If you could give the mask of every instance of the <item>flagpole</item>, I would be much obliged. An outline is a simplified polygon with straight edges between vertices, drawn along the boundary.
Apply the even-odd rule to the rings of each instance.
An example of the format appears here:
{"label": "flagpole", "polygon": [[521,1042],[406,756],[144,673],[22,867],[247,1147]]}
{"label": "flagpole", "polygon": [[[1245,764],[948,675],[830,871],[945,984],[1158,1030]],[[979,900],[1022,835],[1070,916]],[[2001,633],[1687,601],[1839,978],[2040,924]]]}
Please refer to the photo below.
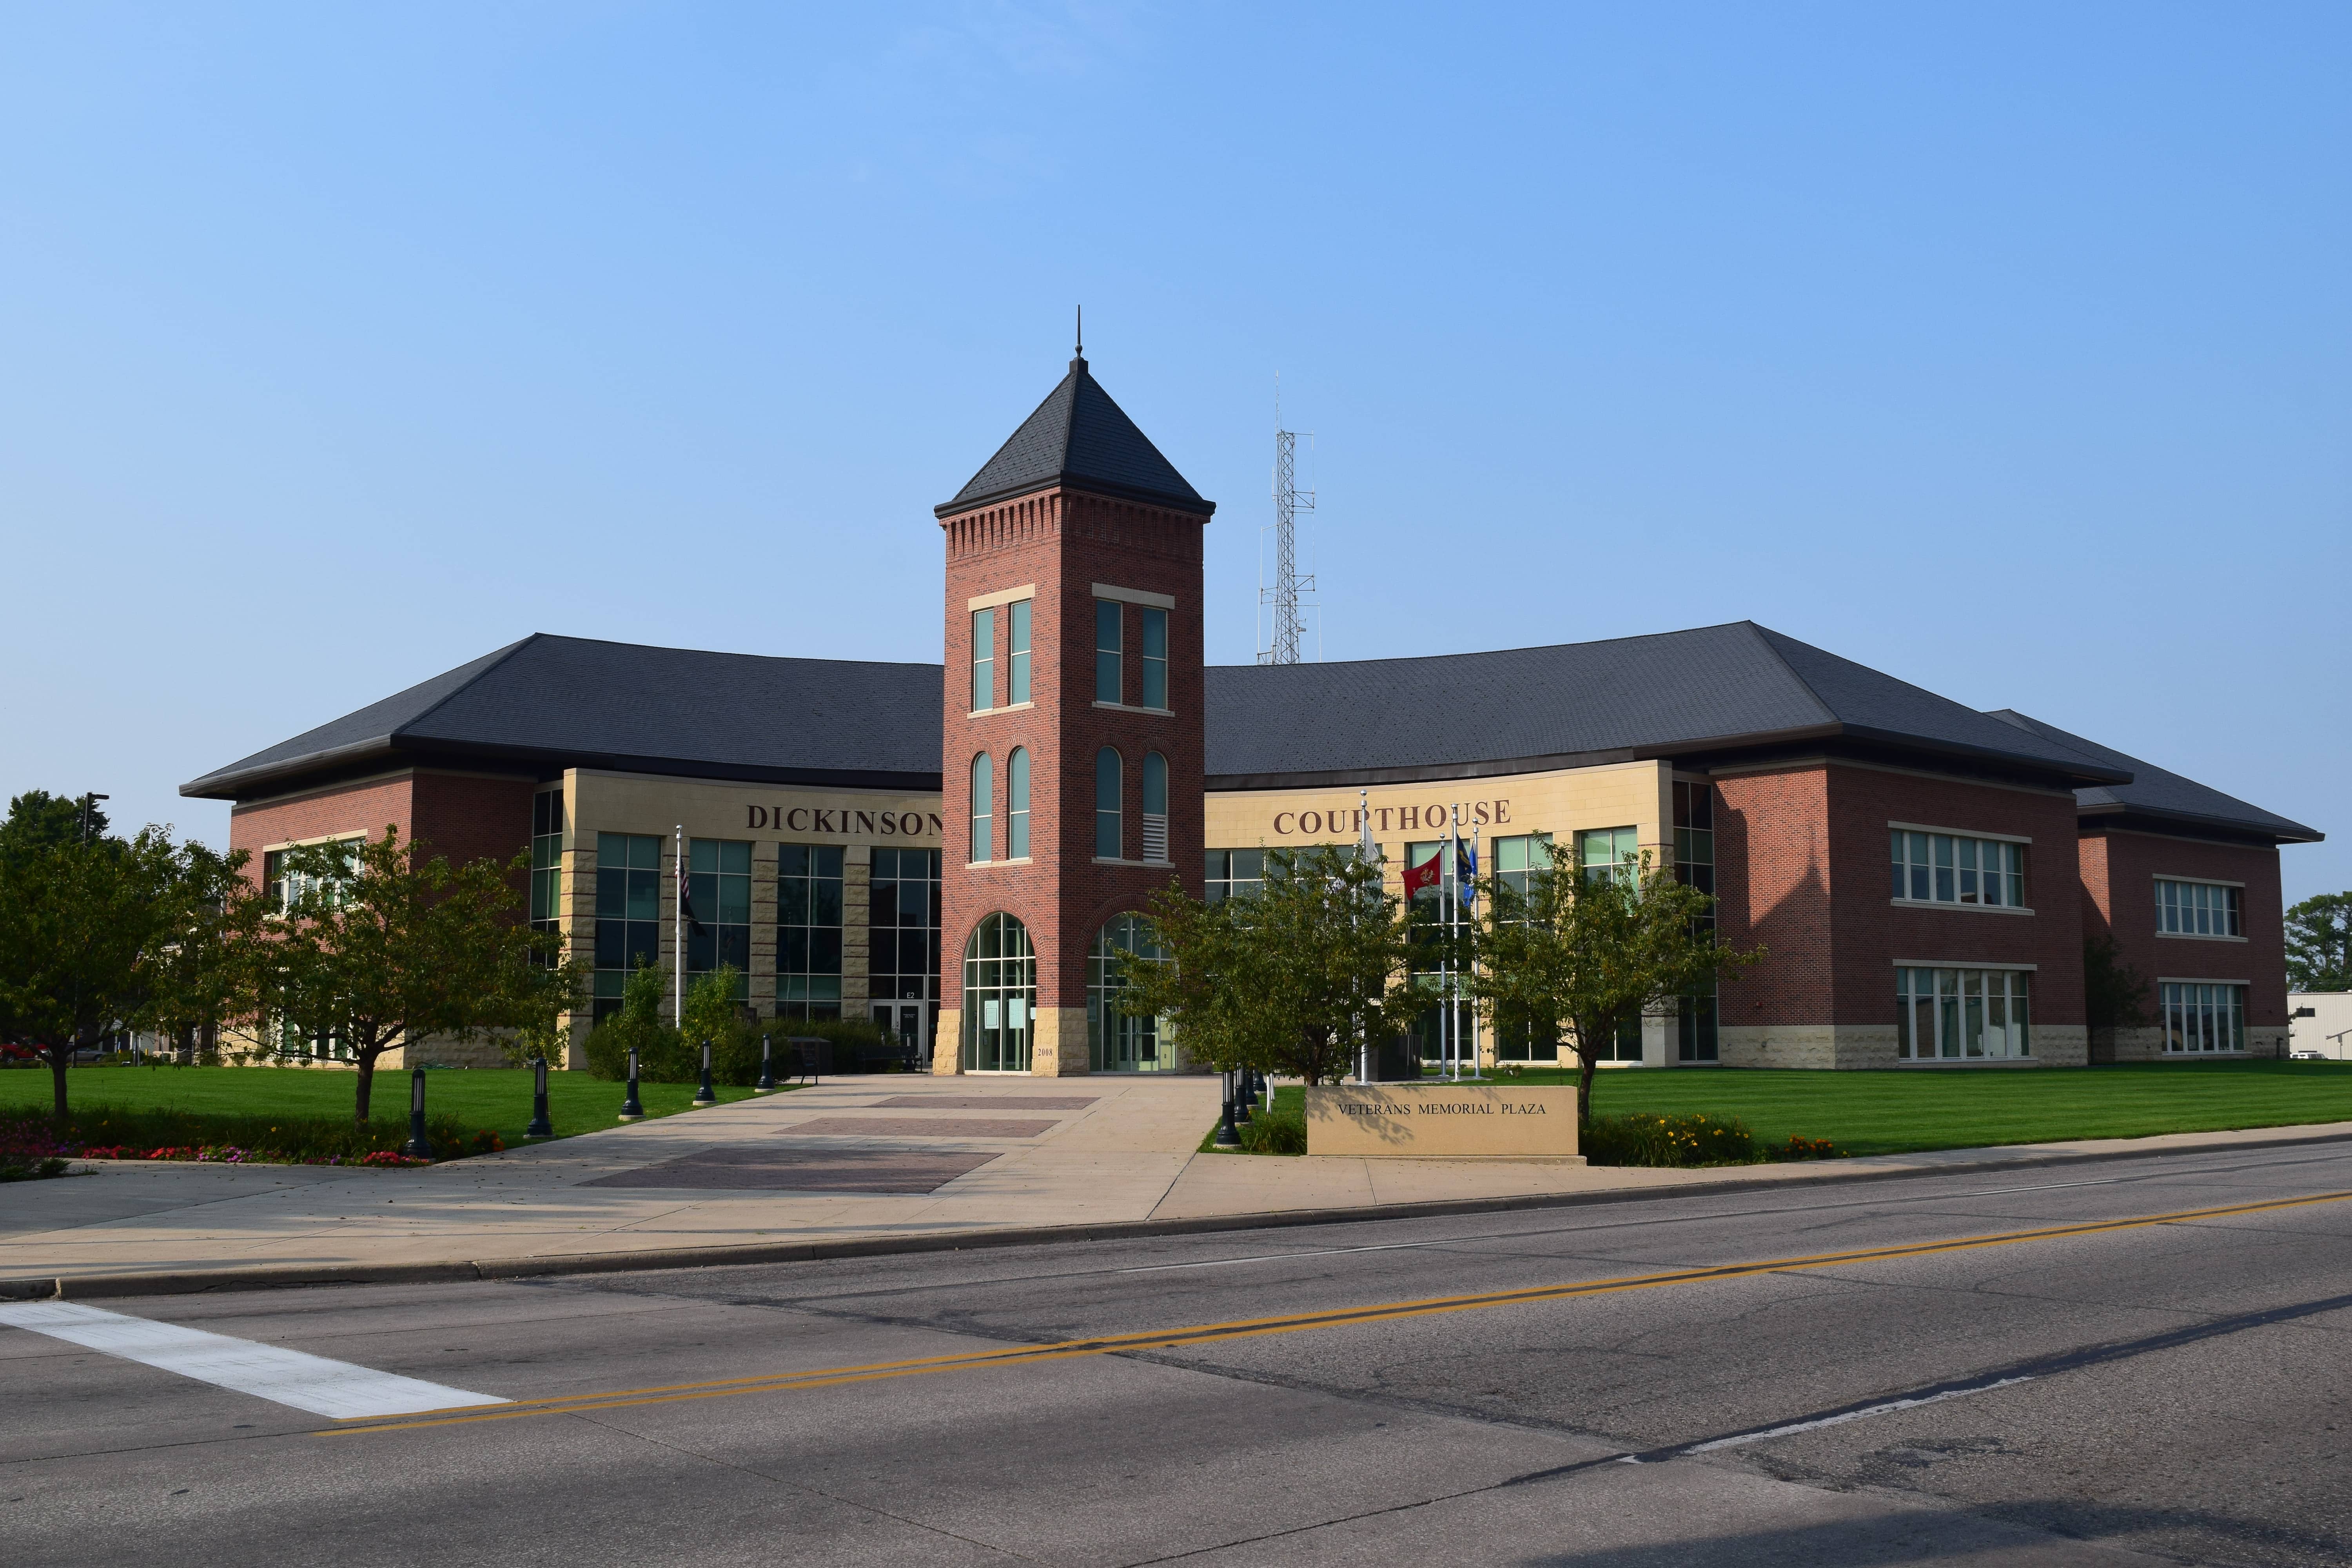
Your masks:
{"label": "flagpole", "polygon": [[674,977],[675,994],[674,1026],[683,1031],[683,978],[687,965],[687,938],[684,924],[684,897],[688,869],[684,848],[682,825],[676,825],[674,833],[675,879],[674,886],[674,918],[676,969]]}
{"label": "flagpole", "polygon": [[[1483,1075],[1483,1063],[1479,1054],[1479,1018],[1475,1007],[1471,1016],[1471,1045],[1474,1063]],[[1480,847],[1482,836],[1477,826],[1474,824],[1471,862],[1474,879],[1482,864]]]}
{"label": "flagpole", "polygon": [[[1367,790],[1360,789],[1359,834],[1359,860],[1380,868],[1381,863],[1377,842],[1372,837],[1371,819]],[[1371,1044],[1360,1014],[1357,1020],[1359,1038],[1356,1078],[1359,1084],[1371,1082],[1370,1067]],[[1384,874],[1383,884],[1375,893],[1384,893]]]}

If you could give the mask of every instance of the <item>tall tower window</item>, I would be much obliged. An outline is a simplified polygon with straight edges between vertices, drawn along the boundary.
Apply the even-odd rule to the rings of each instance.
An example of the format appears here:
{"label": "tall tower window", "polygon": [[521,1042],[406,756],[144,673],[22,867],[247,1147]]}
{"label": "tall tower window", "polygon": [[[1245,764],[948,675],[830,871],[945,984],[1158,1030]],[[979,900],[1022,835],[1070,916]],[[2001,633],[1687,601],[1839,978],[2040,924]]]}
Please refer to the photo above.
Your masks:
{"label": "tall tower window", "polygon": [[1168,864],[1168,768],[1165,757],[1158,752],[1147,752],[1143,762],[1142,792],[1142,859],[1157,864]]}
{"label": "tall tower window", "polygon": [[995,610],[989,608],[971,612],[971,710],[980,711],[993,708],[993,662]]}
{"label": "tall tower window", "polygon": [[1123,702],[1121,605],[1117,601],[1097,599],[1096,604],[1096,701],[1118,704]]}
{"label": "tall tower window", "polygon": [[1006,700],[1009,706],[1031,701],[1031,625],[1033,605],[1030,600],[1018,600],[1008,605],[1008,629],[1009,688]]}
{"label": "tall tower window", "polygon": [[1008,758],[1006,796],[1007,814],[1006,857],[1012,859],[1022,859],[1030,856],[1029,835],[1030,757],[1025,748],[1015,748]]}
{"label": "tall tower window", "polygon": [[1141,655],[1141,705],[1148,708],[1168,709],[1168,613],[1165,609],[1147,607],[1139,610]]}
{"label": "tall tower window", "polygon": [[992,769],[990,756],[983,752],[975,757],[971,765],[971,816],[970,860],[975,864],[992,859]]}
{"label": "tall tower window", "polygon": [[561,934],[561,903],[562,859],[565,833],[564,796],[561,785],[534,794],[529,917],[533,931]]}
{"label": "tall tower window", "polygon": [[1118,750],[1107,746],[1097,752],[1097,763],[1096,857],[1114,860],[1122,858],[1122,760]]}

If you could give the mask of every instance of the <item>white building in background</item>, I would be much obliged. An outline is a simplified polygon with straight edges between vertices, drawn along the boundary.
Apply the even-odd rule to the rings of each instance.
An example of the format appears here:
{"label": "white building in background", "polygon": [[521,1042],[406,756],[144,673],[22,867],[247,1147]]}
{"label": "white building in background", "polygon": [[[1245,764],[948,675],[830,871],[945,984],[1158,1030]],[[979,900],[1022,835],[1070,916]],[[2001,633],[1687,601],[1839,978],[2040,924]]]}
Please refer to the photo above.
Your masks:
{"label": "white building in background", "polygon": [[2291,1018],[2290,1052],[2294,1055],[2315,1050],[2330,1059],[2352,1060],[2352,992],[2290,993],[2289,1001]]}

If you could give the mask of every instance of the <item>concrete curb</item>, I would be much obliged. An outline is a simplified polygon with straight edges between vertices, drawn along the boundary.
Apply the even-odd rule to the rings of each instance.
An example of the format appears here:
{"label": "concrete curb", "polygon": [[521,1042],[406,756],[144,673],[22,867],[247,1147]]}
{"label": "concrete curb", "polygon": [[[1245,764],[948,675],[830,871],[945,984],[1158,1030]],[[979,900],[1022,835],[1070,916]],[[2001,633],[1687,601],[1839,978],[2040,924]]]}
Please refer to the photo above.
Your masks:
{"label": "concrete curb", "polygon": [[2164,1149],[2121,1149],[1959,1160],[1942,1164],[1889,1169],[1826,1168],[1817,1173],[1770,1180],[1722,1180],[1670,1186],[1214,1215],[1060,1226],[1033,1226],[851,1239],[384,1265],[280,1266],[0,1279],[0,1300],[88,1300],[342,1285],[472,1282],[908,1255],[1586,1206],[1902,1180],[1985,1170],[2021,1170],[2180,1155],[2262,1151],[2352,1142],[2352,1132],[2292,1138],[2247,1139]]}

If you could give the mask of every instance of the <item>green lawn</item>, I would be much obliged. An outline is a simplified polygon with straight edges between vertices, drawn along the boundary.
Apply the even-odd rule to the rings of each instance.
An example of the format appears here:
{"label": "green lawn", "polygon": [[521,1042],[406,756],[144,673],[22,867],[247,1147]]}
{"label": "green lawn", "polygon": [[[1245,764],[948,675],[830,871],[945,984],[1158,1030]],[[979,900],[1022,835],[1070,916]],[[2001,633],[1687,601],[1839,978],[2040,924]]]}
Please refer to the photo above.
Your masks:
{"label": "green lawn", "polygon": [[[211,1115],[350,1119],[354,1108],[356,1075],[349,1070],[294,1068],[106,1067],[74,1068],[68,1074],[68,1103],[79,1111],[102,1106],[132,1110],[168,1110]],[[495,1130],[510,1148],[523,1143],[532,1108],[532,1074],[529,1069],[437,1069],[427,1072],[427,1114],[454,1116],[467,1128]],[[626,1086],[574,1071],[550,1073],[550,1119],[558,1138],[614,1126]],[[45,1068],[0,1070],[0,1117],[49,1110],[53,1079]],[[380,1070],[374,1077],[371,1122],[405,1128],[408,1114],[409,1073]],[[688,1110],[695,1085],[644,1083],[640,1097],[649,1119]],[[752,1097],[752,1089],[721,1085],[716,1089],[721,1103]]]}
{"label": "green lawn", "polygon": [[[1703,1068],[1604,1070],[1596,1076],[1595,1115],[1703,1113],[1743,1120],[1760,1143],[1783,1144],[1791,1134],[1830,1139],[1848,1153],[1864,1154],[2352,1121],[2352,1064],[2260,1060],[2137,1064],[2072,1068],[1843,1071]],[[1570,1071],[1528,1069],[1508,1082],[1574,1082]]]}

